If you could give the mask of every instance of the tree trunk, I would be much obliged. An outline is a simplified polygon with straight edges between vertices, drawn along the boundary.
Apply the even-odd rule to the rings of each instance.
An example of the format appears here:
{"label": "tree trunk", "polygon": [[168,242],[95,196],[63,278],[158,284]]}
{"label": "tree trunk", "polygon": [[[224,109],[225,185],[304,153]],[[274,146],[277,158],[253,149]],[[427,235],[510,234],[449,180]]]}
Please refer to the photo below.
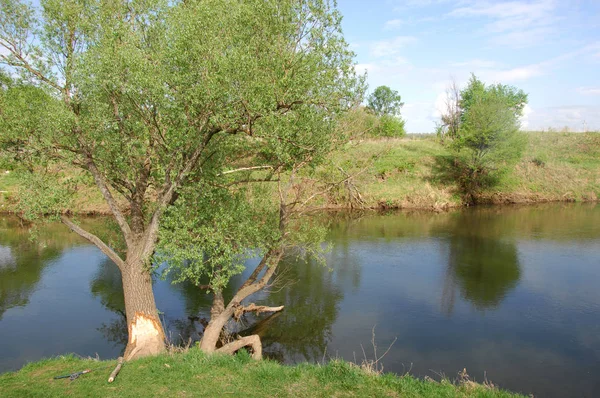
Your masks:
{"label": "tree trunk", "polygon": [[211,315],[211,320],[204,330],[200,344],[200,349],[206,353],[210,353],[214,352],[217,348],[217,344],[220,338],[223,328],[229,320],[233,314],[233,311],[225,310],[215,317]]}
{"label": "tree trunk", "polygon": [[[208,354],[222,349],[217,349],[217,344],[221,335],[221,332],[228,321],[232,318],[244,299],[261,290],[265,287],[272,277],[283,254],[282,248],[276,248],[267,252],[260,263],[248,279],[238,290],[227,306],[224,305],[224,299],[221,292],[216,292],[213,300],[213,304],[211,310],[211,319],[209,323],[205,328],[200,343],[200,349]],[[259,336],[246,336],[251,338],[244,339],[242,343],[239,339],[235,344],[225,344],[229,347],[221,352],[228,352],[233,349],[236,350],[244,346],[252,346],[259,354],[262,350]],[[261,311],[280,311],[284,307],[260,307],[253,304],[251,307],[241,308],[241,315],[245,311],[251,311],[256,310]],[[266,271],[259,281],[255,281],[263,270]]]}
{"label": "tree trunk", "polygon": [[157,312],[152,286],[152,280],[149,272],[145,270],[141,261],[127,261],[127,267],[122,273],[122,278],[128,330],[128,343],[123,357],[128,361],[132,359],[159,354],[166,351],[165,342],[165,335]]}

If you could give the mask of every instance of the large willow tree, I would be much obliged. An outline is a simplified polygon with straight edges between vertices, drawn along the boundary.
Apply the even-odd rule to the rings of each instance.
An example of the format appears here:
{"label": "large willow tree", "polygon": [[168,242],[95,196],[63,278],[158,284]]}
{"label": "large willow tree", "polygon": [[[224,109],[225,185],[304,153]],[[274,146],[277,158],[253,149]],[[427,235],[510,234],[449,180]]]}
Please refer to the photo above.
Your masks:
{"label": "large willow tree", "polygon": [[[27,214],[60,212],[61,197],[69,192],[65,177],[52,182],[36,173],[41,164],[54,169],[79,169],[91,177],[112,213],[122,236],[123,250],[87,230],[63,214],[60,218],[69,228],[94,244],[118,266],[122,278],[129,338],[125,354],[127,359],[163,352],[165,338],[152,291],[151,264],[161,235],[165,240],[159,253],[179,265],[182,278],[199,281],[209,267],[209,289],[218,298],[229,277],[240,272],[236,260],[230,265],[216,258],[238,260],[244,243],[263,254],[262,277],[253,274],[244,293],[255,291],[269,274],[294,235],[302,239],[302,228],[286,233],[289,210],[304,202],[291,200],[290,190],[298,191],[292,176],[301,168],[319,161],[333,144],[337,117],[361,96],[362,87],[354,72],[352,56],[342,36],[338,11],[328,0],[41,0],[39,9],[19,0],[0,0],[0,59],[2,67],[0,98],[0,127],[3,151],[13,153],[16,159],[29,162],[31,195],[21,201],[29,207]],[[252,179],[253,170],[265,170],[255,178],[279,180],[278,212],[260,211],[262,204],[248,201],[248,192],[232,189]],[[207,352],[217,348],[214,332],[202,343]],[[248,242],[232,242],[231,236],[241,236],[240,231],[249,231]],[[169,230],[160,235],[165,214],[169,215]],[[254,214],[261,225],[248,224]]]}

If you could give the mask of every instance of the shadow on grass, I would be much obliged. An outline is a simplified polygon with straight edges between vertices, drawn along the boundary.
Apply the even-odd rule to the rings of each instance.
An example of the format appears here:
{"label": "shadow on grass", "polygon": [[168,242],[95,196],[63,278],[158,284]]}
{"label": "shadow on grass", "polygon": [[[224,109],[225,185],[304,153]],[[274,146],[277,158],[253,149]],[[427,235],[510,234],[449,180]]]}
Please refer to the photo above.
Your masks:
{"label": "shadow on grass", "polygon": [[463,202],[469,205],[475,205],[480,201],[482,193],[491,188],[498,185],[502,175],[501,171],[482,166],[473,167],[462,161],[453,154],[435,156],[432,168],[432,173],[429,182],[453,188],[456,194],[460,195]]}
{"label": "shadow on grass", "polygon": [[[448,155],[439,155],[434,157],[434,162],[432,168],[432,172],[429,180],[431,183],[440,184],[447,186],[452,186],[456,184],[460,176],[460,172],[454,155],[446,154]],[[459,189],[457,192],[462,194]]]}

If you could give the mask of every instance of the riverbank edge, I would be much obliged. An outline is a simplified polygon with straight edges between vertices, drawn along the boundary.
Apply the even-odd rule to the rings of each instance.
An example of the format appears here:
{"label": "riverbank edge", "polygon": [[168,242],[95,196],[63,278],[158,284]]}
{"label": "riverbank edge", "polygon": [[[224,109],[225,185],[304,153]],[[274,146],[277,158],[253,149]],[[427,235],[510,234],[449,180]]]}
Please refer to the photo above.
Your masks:
{"label": "riverbank edge", "polygon": [[[338,180],[340,167],[352,177],[350,187],[356,191],[349,198],[348,187],[340,187],[315,200],[312,210],[423,210],[440,211],[461,208],[467,206],[455,181],[447,175],[448,161],[452,156],[452,151],[434,136],[391,139],[364,139],[349,143],[342,149],[332,153],[328,160],[318,168],[317,172],[323,180]],[[527,132],[528,146],[524,156],[512,171],[503,175],[497,186],[480,193],[476,199],[476,203],[485,205],[528,204],[563,202],[600,202],[600,133],[553,133]],[[64,213],[76,215],[110,215],[111,211],[94,185],[88,184],[79,184],[70,204],[66,206]],[[0,214],[15,214],[19,207],[19,189],[18,178],[12,173],[0,174]],[[128,213],[128,203],[115,194],[119,206],[123,212]],[[78,173],[74,170],[64,172],[64,178],[70,178]]]}
{"label": "riverbank edge", "polygon": [[[0,389],[3,397],[40,396],[50,397],[77,396],[127,397],[150,396],[251,396],[258,397],[271,396],[310,397],[351,396],[389,397],[521,397],[525,396],[498,389],[490,383],[481,384],[473,382],[464,372],[454,382],[447,379],[436,381],[430,378],[420,379],[407,374],[400,376],[389,373],[383,374],[375,372],[372,362],[360,366],[337,359],[325,364],[314,364],[282,365],[271,360],[253,361],[245,351],[235,356],[207,355],[193,348],[183,353],[171,353],[155,357],[146,358],[126,363],[115,382],[111,384],[107,383],[108,376],[116,364],[116,360],[83,359],[70,355],[29,363],[19,371],[0,374]],[[54,380],[53,377],[78,372],[89,368],[91,372],[73,381],[66,379]]]}
{"label": "riverbank edge", "polygon": [[[448,203],[420,205],[421,204],[400,204],[381,202],[376,205],[359,207],[347,205],[329,205],[310,207],[307,212],[330,211],[381,211],[396,210],[441,212],[455,210],[463,208],[482,206],[538,205],[539,204],[562,203],[600,203],[600,198],[593,197],[589,198],[577,199],[567,196],[559,197],[545,197],[541,195],[534,194],[530,195],[516,194],[507,194],[495,192],[495,193],[480,196],[477,200],[477,205],[469,205],[465,203]],[[112,211],[105,209],[78,209],[74,208],[65,210],[62,214],[66,215],[83,216],[112,216]],[[0,209],[0,215],[18,215],[17,211],[10,209]],[[128,214],[128,209],[123,207],[121,210]]]}

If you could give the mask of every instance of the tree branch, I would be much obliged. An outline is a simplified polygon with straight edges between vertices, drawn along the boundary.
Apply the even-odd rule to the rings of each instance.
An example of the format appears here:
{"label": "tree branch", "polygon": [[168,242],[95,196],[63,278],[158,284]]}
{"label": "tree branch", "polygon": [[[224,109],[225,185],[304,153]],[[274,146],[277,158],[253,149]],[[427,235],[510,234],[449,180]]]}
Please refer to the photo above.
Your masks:
{"label": "tree branch", "polygon": [[47,84],[61,92],[65,93],[65,89],[45,76],[39,71],[32,67],[19,52],[7,45],[0,43],[0,45],[8,50],[14,57],[20,61],[20,63],[11,62],[5,55],[1,55],[0,58],[6,64],[13,67],[22,68],[26,70],[35,76],[41,81]]}
{"label": "tree branch", "polygon": [[270,257],[271,253],[269,250],[263,257],[261,261],[252,273],[244,283],[239,289],[238,291],[250,285],[255,282],[258,277],[258,276],[264,269],[267,265],[268,259]]}
{"label": "tree branch", "polygon": [[284,306],[273,307],[265,306],[258,306],[252,303],[246,306],[239,306],[235,308],[233,317],[237,320],[243,315],[248,312],[254,312],[258,314],[265,312],[269,312],[273,313],[282,311],[284,308]]}
{"label": "tree branch", "polygon": [[263,165],[265,166],[260,166],[244,167],[236,169],[225,171],[218,174],[218,176],[220,176],[234,173],[244,171],[248,171],[264,169],[273,169],[273,167],[269,165]]}
{"label": "tree branch", "polygon": [[127,245],[131,245],[131,229],[123,214],[118,207],[118,206],[106,184],[102,175],[89,155],[88,154],[87,168],[93,176],[97,185],[110,208],[122,232]]}
{"label": "tree branch", "polygon": [[70,228],[74,232],[86,239],[95,245],[117,265],[121,271],[124,271],[126,267],[125,263],[117,253],[107,245],[99,238],[95,235],[85,230],[71,221],[70,219],[65,216],[61,216],[62,222]]}
{"label": "tree branch", "polygon": [[[275,272],[283,253],[282,249],[275,249],[269,252],[263,259],[264,265],[259,265],[260,269],[268,268],[258,282],[247,284],[248,281],[239,289],[228,305],[226,309],[232,309],[241,303],[244,299],[261,290],[265,287]],[[254,272],[251,276],[251,279],[254,275]]]}
{"label": "tree branch", "polygon": [[206,147],[217,132],[210,132],[205,138],[203,142],[199,145],[179,172],[174,181],[169,181],[169,183],[164,185],[162,192],[159,198],[157,207],[152,216],[151,220],[145,233],[144,246],[142,253],[142,260],[145,261],[153,254],[156,241],[158,237],[159,222],[165,208],[173,199],[176,191],[190,172],[197,164]]}

